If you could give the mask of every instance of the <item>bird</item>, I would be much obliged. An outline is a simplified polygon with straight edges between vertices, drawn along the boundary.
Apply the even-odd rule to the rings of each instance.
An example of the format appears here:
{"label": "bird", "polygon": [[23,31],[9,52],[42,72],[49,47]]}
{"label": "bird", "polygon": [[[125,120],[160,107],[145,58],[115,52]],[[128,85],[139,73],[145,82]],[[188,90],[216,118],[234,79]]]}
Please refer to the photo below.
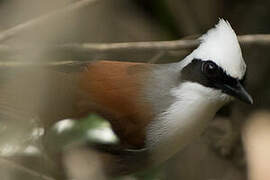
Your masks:
{"label": "bird", "polygon": [[[50,126],[52,122],[70,118],[77,119],[85,117],[91,113],[96,113],[108,120],[114,132],[119,137],[119,142],[117,146],[102,144],[93,147],[103,155],[107,173],[112,175],[127,174],[148,167],[158,166],[188,145],[201,135],[220,108],[234,99],[238,99],[251,105],[254,101],[245,88],[246,66],[237,37],[229,22],[221,18],[218,23],[199,38],[200,43],[197,48],[179,62],[164,64],[155,64],[136,62],[105,60],[92,61],[88,63],[73,64],[69,67],[79,67],[73,72],[62,70],[50,73],[52,89],[42,93],[47,96],[46,103],[38,114],[41,118],[46,116],[46,126]],[[43,82],[38,79],[39,83]],[[34,93],[30,93],[32,97]]]}
{"label": "bird", "polygon": [[[137,164],[146,164],[157,165],[165,161],[198,137],[203,132],[210,120],[214,118],[216,112],[224,105],[236,98],[248,104],[252,104],[253,100],[244,87],[244,83],[246,75],[246,65],[243,58],[240,46],[235,33],[228,21],[220,19],[217,25],[199,38],[201,44],[192,53],[179,62],[167,64],[155,64],[109,61],[99,61],[90,63],[82,74],[80,89],[84,92],[83,98],[79,101],[81,105],[82,114],[86,114],[93,109],[110,121],[114,132],[119,136],[123,149],[146,149],[143,151],[139,151],[144,163]],[[135,151],[127,151],[126,154],[136,154]],[[132,160],[140,162],[139,158]]]}

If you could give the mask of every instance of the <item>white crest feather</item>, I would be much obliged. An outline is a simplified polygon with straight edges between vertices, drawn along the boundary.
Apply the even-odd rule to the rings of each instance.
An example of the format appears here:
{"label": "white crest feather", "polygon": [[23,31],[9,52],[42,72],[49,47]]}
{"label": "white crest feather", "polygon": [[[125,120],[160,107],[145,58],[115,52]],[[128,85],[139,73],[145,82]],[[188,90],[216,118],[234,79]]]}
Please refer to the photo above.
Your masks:
{"label": "white crest feather", "polygon": [[246,65],[243,59],[240,46],[236,35],[229,22],[224,20],[225,19],[220,19],[217,25],[199,38],[201,42],[198,48],[193,51],[186,59],[187,62],[183,63],[185,64],[189,63],[193,58],[197,58],[203,60],[210,60],[214,62],[219,66],[229,75],[235,78],[241,79],[244,75],[246,70]]}

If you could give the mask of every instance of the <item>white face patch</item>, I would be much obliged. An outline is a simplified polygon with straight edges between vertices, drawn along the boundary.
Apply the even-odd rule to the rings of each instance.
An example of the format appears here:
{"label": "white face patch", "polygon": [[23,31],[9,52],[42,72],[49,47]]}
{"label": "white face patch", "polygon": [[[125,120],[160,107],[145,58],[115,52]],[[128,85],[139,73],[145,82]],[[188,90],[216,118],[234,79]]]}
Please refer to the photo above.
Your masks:
{"label": "white face patch", "polygon": [[219,23],[214,27],[216,28],[211,29],[205,34],[198,39],[202,42],[201,43],[198,48],[193,51],[190,55],[183,60],[185,65],[189,63],[194,58],[203,60],[204,61],[210,60],[214,62],[219,66],[229,75],[234,78],[242,79],[245,73],[246,69],[246,65],[243,59],[241,49],[236,35],[234,31],[230,25],[229,22],[222,19],[220,19]]}
{"label": "white face patch", "polygon": [[155,120],[149,125],[147,132],[147,139],[146,144],[147,148],[153,152],[153,160],[157,163],[161,162],[168,159],[168,158],[181,149],[200,135],[207,125],[209,120],[213,118],[217,110],[223,105],[231,100],[231,99],[228,95],[221,93],[221,91],[206,87],[194,82],[184,82],[179,87],[172,89],[171,93],[176,99],[175,103],[174,103],[164,112]]}

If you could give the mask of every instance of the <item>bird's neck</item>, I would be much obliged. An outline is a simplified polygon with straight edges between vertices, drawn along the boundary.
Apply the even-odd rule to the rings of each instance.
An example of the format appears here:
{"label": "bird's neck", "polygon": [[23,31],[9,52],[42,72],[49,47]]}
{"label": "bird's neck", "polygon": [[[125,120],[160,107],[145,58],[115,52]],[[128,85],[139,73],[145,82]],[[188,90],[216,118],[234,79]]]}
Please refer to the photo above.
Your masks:
{"label": "bird's neck", "polygon": [[149,125],[147,133],[147,140],[146,142],[147,146],[153,154],[152,159],[157,163],[164,161],[188,144],[201,134],[207,125],[207,122],[213,118],[216,112],[220,107],[226,103],[228,97],[222,97],[221,92],[207,88],[196,83],[186,82],[177,87],[173,89],[171,92],[176,99],[174,103],[170,105],[166,111],[162,113]]}

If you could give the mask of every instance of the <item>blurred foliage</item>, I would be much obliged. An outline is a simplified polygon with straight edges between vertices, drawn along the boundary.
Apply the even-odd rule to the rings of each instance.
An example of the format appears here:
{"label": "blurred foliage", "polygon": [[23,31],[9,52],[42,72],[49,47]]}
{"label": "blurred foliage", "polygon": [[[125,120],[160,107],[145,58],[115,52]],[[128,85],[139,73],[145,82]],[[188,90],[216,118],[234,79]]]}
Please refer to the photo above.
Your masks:
{"label": "blurred foliage", "polygon": [[51,152],[60,152],[66,147],[74,143],[78,143],[78,142],[90,144],[100,143],[105,144],[118,144],[118,138],[114,133],[108,121],[99,116],[95,114],[90,114],[89,116],[80,120],[73,120],[69,119],[63,120],[55,124],[49,131],[46,136],[45,144],[47,144],[48,150]]}

